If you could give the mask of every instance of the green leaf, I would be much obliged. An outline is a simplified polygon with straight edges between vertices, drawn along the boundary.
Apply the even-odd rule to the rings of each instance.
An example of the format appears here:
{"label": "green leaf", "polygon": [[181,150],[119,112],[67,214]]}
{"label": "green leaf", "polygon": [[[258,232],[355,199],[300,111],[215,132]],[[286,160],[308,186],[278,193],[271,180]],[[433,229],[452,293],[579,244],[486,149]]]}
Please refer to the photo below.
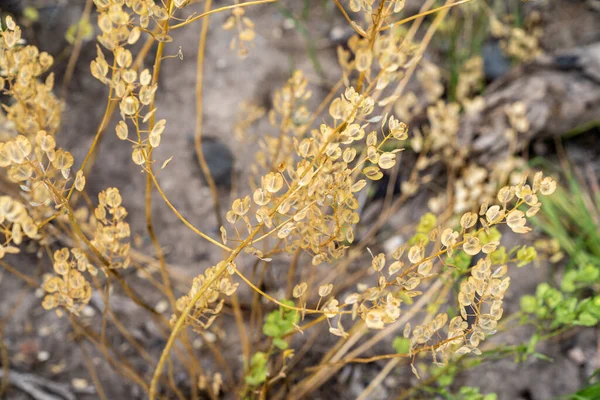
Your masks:
{"label": "green leaf", "polygon": [[81,19],[78,23],[69,26],[65,34],[65,39],[72,45],[76,43],[80,31],[82,40],[87,40],[91,39],[93,35],[94,29],[88,20]]}
{"label": "green leaf", "polygon": [[392,345],[398,354],[405,354],[409,353],[410,349],[410,340],[407,338],[402,337],[398,336],[393,341]]}
{"label": "green leaf", "polygon": [[462,251],[459,251],[452,257],[447,258],[446,263],[454,266],[460,271],[466,271],[469,267],[471,263],[471,259],[472,257]]}
{"label": "green leaf", "polygon": [[266,336],[273,337],[277,337],[281,336],[281,332],[279,328],[276,324],[271,324],[267,323],[263,325],[263,332]]}
{"label": "green leaf", "polygon": [[598,319],[588,312],[586,311],[587,312],[582,312],[575,323],[578,325],[586,326],[588,327],[592,327],[598,324]]}
{"label": "green leaf", "polygon": [[484,231],[480,232],[478,236],[479,239],[482,245],[491,242],[496,241],[500,241],[500,240],[502,236],[500,232],[496,227],[493,227],[489,229],[489,234]]}
{"label": "green leaf", "polygon": [[248,385],[253,386],[258,386],[265,382],[267,378],[267,366],[268,357],[266,353],[260,352],[256,352],[252,357],[250,364],[250,369],[249,374],[244,377],[245,381]]}
{"label": "green leaf", "polygon": [[552,288],[545,292],[544,298],[547,305],[552,309],[553,309],[560,305],[563,300],[563,294],[559,291],[553,288]]}
{"label": "green leaf", "polygon": [[490,254],[490,258],[493,264],[505,264],[508,260],[508,256],[506,252],[506,249],[503,245],[496,250]]}
{"label": "green leaf", "polygon": [[536,258],[537,254],[537,253],[534,247],[528,246],[523,246],[518,250],[517,254],[517,258],[519,262],[516,267],[521,267],[531,262]]}
{"label": "green leaf", "polygon": [[520,301],[520,305],[523,312],[528,313],[533,313],[536,311],[537,305],[537,301],[535,297],[530,295],[526,295],[521,297]]}
{"label": "green leaf", "polygon": [[35,8],[30,6],[23,8],[23,16],[28,20],[31,22],[37,22],[39,19],[39,11]]}
{"label": "green leaf", "polygon": [[281,338],[277,337],[273,339],[273,344],[278,348],[281,350],[284,350],[288,348],[288,346],[289,346],[287,341]]}
{"label": "green leaf", "polygon": [[417,232],[427,234],[434,229],[437,222],[437,217],[432,213],[428,212],[421,217],[416,229]]}

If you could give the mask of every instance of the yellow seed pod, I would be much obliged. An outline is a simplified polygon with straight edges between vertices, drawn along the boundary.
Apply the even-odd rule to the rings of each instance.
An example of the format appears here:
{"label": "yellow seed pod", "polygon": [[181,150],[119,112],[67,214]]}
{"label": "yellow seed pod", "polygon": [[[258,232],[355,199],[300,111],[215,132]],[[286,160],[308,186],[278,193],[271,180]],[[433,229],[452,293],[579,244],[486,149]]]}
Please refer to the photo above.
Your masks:
{"label": "yellow seed pod", "polygon": [[372,259],[372,268],[377,272],[381,271],[384,267],[386,262],[385,255],[386,254],[381,253]]}
{"label": "yellow seed pod", "polygon": [[405,5],[405,0],[394,0],[394,5],[393,12],[396,13],[401,12]]}
{"label": "yellow seed pod", "polygon": [[489,223],[495,222],[498,218],[502,216],[500,207],[498,205],[494,205],[494,206],[489,207],[487,211],[485,212],[486,218]]}
{"label": "yellow seed pod", "polygon": [[541,181],[540,186],[540,191],[542,195],[551,195],[556,190],[557,184],[555,180],[550,177],[546,177]]}
{"label": "yellow seed pod", "polygon": [[362,179],[353,184],[351,188],[351,190],[354,194],[355,193],[361,190],[365,187],[367,183],[366,180]]}
{"label": "yellow seed pod", "polygon": [[315,173],[311,166],[307,168],[309,169],[306,169],[302,168],[302,170],[298,169],[298,175],[302,177],[301,178],[298,182],[299,187],[300,186],[304,186],[308,185],[311,181]]}
{"label": "yellow seed pod", "polygon": [[20,223],[14,223],[11,230],[12,240],[16,245],[20,245],[22,242],[23,235]]}
{"label": "yellow seed pod", "polygon": [[[49,152],[54,150],[56,146],[56,143],[54,138],[50,135],[45,134],[45,131],[39,142],[41,149],[45,152]],[[39,131],[42,132],[44,131]]]}
{"label": "yellow seed pod", "polygon": [[154,97],[154,95],[157,89],[157,85],[152,85],[154,86],[142,86],[139,92],[139,98],[141,103],[145,105],[149,105],[152,101]]}
{"label": "yellow seed pod", "polygon": [[424,257],[424,249],[423,247],[419,245],[415,245],[410,248],[408,254],[408,258],[411,263],[415,264],[421,261]]}
{"label": "yellow seed pod", "polygon": [[78,289],[83,288],[86,283],[87,283],[82,273],[75,269],[71,269],[68,274],[69,284],[72,289]]}
{"label": "yellow seed pod", "polygon": [[57,274],[61,275],[65,275],[68,273],[69,269],[69,265],[67,261],[56,261],[53,266],[54,269]]}
{"label": "yellow seed pod", "polygon": [[138,40],[140,38],[141,32],[140,28],[136,26],[130,32],[127,41],[129,45],[135,44]]}
{"label": "yellow seed pod", "polygon": [[392,153],[384,153],[380,155],[378,165],[383,169],[389,169],[395,166],[396,162],[395,157],[396,159],[396,155]]}
{"label": "yellow seed pod", "polygon": [[98,220],[103,221],[106,219],[106,209],[103,207],[105,206],[98,206],[94,211],[94,215]]}
{"label": "yellow seed pod", "polygon": [[460,224],[464,229],[467,229],[475,225],[478,219],[477,214],[471,212],[467,212],[461,217]]}
{"label": "yellow seed pod", "polygon": [[10,15],[7,15],[5,19],[6,27],[7,25],[8,30],[12,31],[15,30],[16,26],[16,24],[13,19]]}
{"label": "yellow seed pod", "polygon": [[82,172],[81,170],[77,172],[75,179],[74,185],[77,191],[81,192],[84,188],[86,183],[86,179],[84,175],[83,174],[83,170]]}
{"label": "yellow seed pod", "polygon": [[148,69],[144,69],[140,75],[140,83],[145,86],[149,85],[151,81],[152,77]]}
{"label": "yellow seed pod", "polygon": [[469,237],[463,245],[463,249],[466,254],[473,256],[477,254],[481,251],[482,247],[478,238],[476,237]]}
{"label": "yellow seed pod", "polygon": [[482,249],[483,253],[488,254],[489,254],[495,251],[499,245],[501,243],[498,241],[493,241],[483,245]]}
{"label": "yellow seed pod", "polygon": [[367,156],[370,162],[374,164],[377,164],[379,160],[379,154],[377,148],[374,146],[369,146],[367,150]]}
{"label": "yellow seed pod", "polygon": [[239,39],[242,41],[252,41],[255,37],[255,31],[252,29],[248,28],[243,30],[239,33]]}
{"label": "yellow seed pod", "polygon": [[33,174],[33,167],[29,164],[22,164],[20,165],[13,165],[9,170],[8,174],[11,180],[15,182],[21,182],[30,179]]}
{"label": "yellow seed pod", "polygon": [[230,30],[234,28],[236,23],[236,20],[234,16],[229,16],[225,21],[222,26],[222,29],[226,30]]}
{"label": "yellow seed pod", "polygon": [[281,174],[277,173],[268,173],[264,178],[264,186],[267,191],[271,193],[275,193],[279,191],[282,187],[284,182],[282,177]]}
{"label": "yellow seed pod", "polygon": [[132,159],[135,164],[139,165],[143,165],[145,162],[145,156],[142,148],[138,147],[135,147],[132,153]]}
{"label": "yellow seed pod", "polygon": [[283,239],[287,237],[295,227],[294,228],[294,224],[292,222],[288,222],[282,226],[279,230],[277,234],[277,236],[278,238]]}
{"label": "yellow seed pod", "polygon": [[258,222],[263,224],[268,228],[272,227],[272,222],[268,208],[264,207],[262,207],[257,210],[255,215]]}
{"label": "yellow seed pod", "polygon": [[122,199],[118,190],[119,189],[113,188],[108,188],[106,191],[106,203],[109,207],[116,208],[120,206],[122,201]]}
{"label": "yellow seed pod", "polygon": [[49,293],[54,293],[61,290],[64,286],[64,281],[60,278],[56,276],[53,276],[44,283],[44,290]]}
{"label": "yellow seed pod", "polygon": [[396,273],[401,270],[404,265],[404,263],[400,261],[395,261],[388,267],[389,275],[392,275]]}
{"label": "yellow seed pod", "polygon": [[300,143],[298,147],[298,155],[305,158],[308,157],[311,153],[312,140],[308,138],[304,138]]}
{"label": "yellow seed pod", "polygon": [[360,48],[356,53],[355,57],[355,61],[356,69],[360,72],[364,72],[368,70],[371,66],[372,60],[372,52],[367,48]]}
{"label": "yellow seed pod", "polygon": [[300,298],[306,291],[308,287],[307,283],[306,282],[302,282],[294,287],[293,290],[293,297],[296,298]]}
{"label": "yellow seed pod", "polygon": [[0,167],[6,167],[10,165],[12,161],[8,152],[4,143],[0,143]]}
{"label": "yellow seed pod", "polygon": [[125,96],[127,90],[127,86],[124,81],[120,80],[119,80],[114,87],[115,95],[115,97],[120,98],[121,98]]}
{"label": "yellow seed pod", "polygon": [[[108,17],[108,15],[104,13],[100,13],[98,17],[98,25],[100,29],[103,33],[109,33],[112,31],[113,27],[112,23]],[[107,0],[103,0],[99,2],[103,2]],[[98,1],[95,2],[98,3]]]}
{"label": "yellow seed pod", "polygon": [[128,129],[127,125],[124,121],[120,120],[116,127],[116,131],[117,137],[121,140],[126,140],[128,137]]}
{"label": "yellow seed pod", "polygon": [[515,194],[514,188],[508,187],[502,187],[498,192],[497,197],[499,201],[503,204],[507,203],[513,199]]}
{"label": "yellow seed pod", "polygon": [[156,134],[152,133],[149,136],[149,142],[152,148],[157,148],[160,144],[161,139],[161,135],[160,134]]}
{"label": "yellow seed pod", "polygon": [[236,215],[241,216],[245,215],[248,212],[250,204],[250,198],[251,197],[247,196],[243,199],[235,199],[232,205],[232,210]]}
{"label": "yellow seed pod", "polygon": [[131,69],[127,69],[122,75],[122,80],[128,84],[131,84],[135,82],[137,78],[137,73],[135,70]]}
{"label": "yellow seed pod", "polygon": [[372,180],[379,180],[383,177],[383,173],[381,171],[378,166],[371,166],[364,168],[362,172],[368,178]]}
{"label": "yellow seed pod", "polygon": [[133,59],[130,51],[124,48],[120,47],[118,47],[114,52],[116,56],[116,61],[118,66],[122,68],[128,68],[131,64]]}
{"label": "yellow seed pod", "polygon": [[120,108],[122,112],[126,115],[135,115],[137,112],[139,108],[140,103],[138,99],[136,97],[132,96],[126,96],[120,103]]}
{"label": "yellow seed pod", "polygon": [[20,147],[13,141],[9,141],[4,144],[4,151],[8,157],[11,163],[19,164],[23,163],[25,159],[25,155]]}
{"label": "yellow seed pod", "polygon": [[52,165],[57,169],[61,170],[65,170],[71,168],[74,162],[73,156],[68,152],[61,149],[56,152],[54,160],[52,161]]}
{"label": "yellow seed pod", "polygon": [[344,109],[343,104],[341,98],[335,98],[331,103],[329,109],[329,113],[334,120],[339,120],[344,118]]}
{"label": "yellow seed pod", "polygon": [[318,293],[320,297],[325,297],[329,295],[332,291],[333,287],[333,284],[323,284],[325,285],[321,285],[318,290]]}
{"label": "yellow seed pod", "polygon": [[349,147],[345,149],[343,153],[342,158],[344,162],[349,163],[353,161],[355,159],[357,152],[355,148],[353,148]]}
{"label": "yellow seed pod", "polygon": [[21,151],[26,158],[31,152],[32,147],[30,141],[26,137],[22,135],[18,135],[15,140],[15,143]]}
{"label": "yellow seed pod", "polygon": [[417,269],[417,273],[423,276],[428,276],[432,268],[433,264],[431,260],[427,260],[429,261],[424,262],[419,265]]}
{"label": "yellow seed pod", "polygon": [[253,198],[255,203],[260,206],[263,206],[269,203],[270,199],[270,195],[264,190],[261,188],[259,188],[254,191]]}
{"label": "yellow seed pod", "polygon": [[38,227],[36,223],[30,218],[23,218],[21,221],[21,226],[24,233],[30,238],[37,238],[38,232]]}
{"label": "yellow seed pod", "polygon": [[166,119],[161,119],[155,124],[151,132],[151,135],[160,135],[164,132],[166,125]]}

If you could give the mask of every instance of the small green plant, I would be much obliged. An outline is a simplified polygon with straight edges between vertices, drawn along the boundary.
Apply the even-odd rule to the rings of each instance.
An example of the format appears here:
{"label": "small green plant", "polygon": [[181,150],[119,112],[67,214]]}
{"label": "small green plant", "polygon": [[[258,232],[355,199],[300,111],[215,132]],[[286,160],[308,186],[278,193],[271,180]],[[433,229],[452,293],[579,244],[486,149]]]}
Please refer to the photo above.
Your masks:
{"label": "small green plant", "polygon": [[73,45],[77,40],[79,34],[83,40],[89,40],[93,37],[94,29],[90,22],[86,19],[81,19],[76,23],[70,26],[67,30],[65,34],[65,38],[69,44]]}
{"label": "small green plant", "polygon": [[[273,311],[267,315],[263,328],[263,333],[267,336],[273,338],[273,345],[279,349],[284,350],[288,348],[288,343],[284,338],[293,331],[300,318],[297,311],[281,307],[280,309]],[[285,300],[281,302],[290,307],[294,306],[293,301]]]}
{"label": "small green plant", "polygon": [[553,287],[546,283],[543,283],[537,286],[536,295],[526,295],[521,298],[521,308],[525,313],[534,315],[542,321],[548,321],[550,330],[566,326],[576,325],[589,326],[593,326],[597,325],[600,318],[600,296],[586,297],[582,299]]}
{"label": "small green plant", "polygon": [[263,352],[258,352],[253,355],[250,363],[250,367],[249,372],[245,377],[245,381],[248,385],[253,386],[258,386],[262,384],[266,381],[267,377],[267,369],[268,355]]}
{"label": "small green plant", "polygon": [[577,325],[586,326],[596,326],[600,318],[600,298],[598,294],[600,286],[600,226],[598,217],[600,209],[600,197],[598,193],[585,188],[584,184],[576,178],[575,171],[566,167],[565,178],[568,187],[559,187],[552,198],[548,198],[541,213],[534,220],[534,224],[540,227],[559,247],[548,245],[541,246],[549,255],[551,260],[561,258],[563,250],[568,256],[564,273],[557,274],[553,282],[538,285],[535,295],[522,296],[521,307],[526,314],[534,315],[553,329]]}
{"label": "small green plant", "polygon": [[480,389],[475,387],[463,386],[457,394],[448,396],[447,399],[450,400],[496,400],[498,396],[494,393],[484,394],[486,395],[480,393]]}

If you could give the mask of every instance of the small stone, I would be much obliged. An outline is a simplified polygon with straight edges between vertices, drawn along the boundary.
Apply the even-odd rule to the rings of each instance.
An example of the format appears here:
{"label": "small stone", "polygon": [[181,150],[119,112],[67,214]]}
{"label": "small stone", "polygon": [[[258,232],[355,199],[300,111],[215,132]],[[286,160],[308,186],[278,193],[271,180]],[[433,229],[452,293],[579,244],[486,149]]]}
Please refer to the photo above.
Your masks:
{"label": "small stone", "polygon": [[283,23],[283,27],[285,30],[289,30],[295,28],[296,24],[294,20],[290,18],[286,18]]}
{"label": "small stone", "polygon": [[40,351],[37,356],[38,361],[43,362],[47,361],[50,357],[50,356],[49,352],[45,351]]}
{"label": "small stone", "polygon": [[486,80],[490,82],[498,78],[508,72],[511,66],[509,60],[506,58],[501,49],[498,41],[493,41],[485,44],[482,49],[482,55],[484,63],[484,73]]}
{"label": "small stone", "polygon": [[86,379],[80,378],[74,378],[71,383],[72,383],[73,388],[80,390],[86,389],[88,386],[88,382]]}
{"label": "small stone", "polygon": [[568,355],[570,359],[576,363],[578,365],[582,365],[586,362],[587,358],[583,351],[580,347],[574,347],[568,351]]}
{"label": "small stone", "polygon": [[207,332],[209,331],[205,332],[204,337],[207,342],[212,343],[216,342],[217,338],[217,336],[212,332]]}
{"label": "small stone", "polygon": [[163,313],[168,310],[169,305],[167,301],[165,300],[160,300],[155,307],[155,311],[162,314]]}
{"label": "small stone", "polygon": [[331,29],[329,36],[332,41],[336,42],[344,38],[346,34],[346,30],[340,26],[336,26]]}
{"label": "small stone", "polygon": [[[231,185],[231,180],[233,171],[234,157],[230,149],[216,138],[204,137],[202,140],[202,146],[203,154],[216,186],[224,188],[229,188]],[[204,176],[200,167],[196,153],[195,147],[192,143],[192,149],[194,154],[194,158],[201,175],[204,180]],[[194,140],[192,136],[192,142]]]}
{"label": "small stone", "polygon": [[94,308],[88,305],[87,307],[86,305],[82,311],[82,315],[86,317],[91,318],[95,316],[96,314],[96,312]]}

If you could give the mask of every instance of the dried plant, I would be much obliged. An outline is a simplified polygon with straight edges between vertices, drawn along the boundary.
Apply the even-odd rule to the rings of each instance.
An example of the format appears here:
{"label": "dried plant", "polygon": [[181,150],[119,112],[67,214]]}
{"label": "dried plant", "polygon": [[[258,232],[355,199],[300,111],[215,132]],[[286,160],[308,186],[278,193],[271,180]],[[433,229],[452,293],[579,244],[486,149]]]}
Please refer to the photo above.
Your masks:
{"label": "dried plant", "polygon": [[[153,152],[170,129],[155,105],[164,46],[172,29],[189,28],[217,12],[231,12],[222,29],[235,31],[230,44],[242,58],[251,50],[255,26],[245,13],[245,7],[276,0],[254,1],[211,9],[207,0],[207,12],[181,20],[177,16],[189,1],[94,0],[98,14],[97,56],[90,66],[92,75],[109,88],[106,111],[91,148],[75,174],[73,156],[56,144],[63,104],[53,95],[52,57],[22,42],[20,28],[7,16],[0,44],[0,86],[10,101],[0,113],[0,163],[2,179],[11,191],[0,198],[1,255],[18,253],[25,244],[52,263],[52,272],[44,276],[42,307],[68,313],[75,329],[79,331],[78,315],[97,289],[106,303],[102,334],[109,314],[108,283],[116,280],[139,307],[150,313],[159,327],[169,329],[168,340],[151,377],[138,370],[124,374],[155,400],[164,389],[166,397],[183,396],[172,380],[171,351],[190,373],[192,397],[202,390],[214,399],[225,389],[247,397],[265,398],[267,392],[299,399],[325,382],[342,364],[390,359],[408,359],[416,376],[420,376],[415,361],[428,353],[438,365],[450,363],[468,353],[481,354],[480,343],[497,331],[513,264],[527,262],[532,254],[502,248],[497,226],[506,225],[517,235],[530,231],[527,221],[541,209],[540,196],[551,195],[557,185],[552,178],[525,170],[523,163],[511,154],[492,171],[469,160],[470,149],[458,139],[460,115],[481,109],[483,100],[478,94],[482,63],[477,57],[466,63],[458,81],[456,102],[443,99],[442,73],[432,62],[421,61],[427,44],[454,2],[400,20],[404,0],[365,0],[335,1],[356,31],[346,46],[338,49],[342,80],[318,109],[310,110],[310,84],[302,71],[295,71],[286,84],[274,93],[268,116],[274,134],[261,136],[255,164],[249,167],[252,190],[231,201],[219,241],[194,227],[169,201],[155,176]],[[98,194],[98,207],[80,206],[98,140],[118,106],[117,137],[131,146],[131,160],[146,173],[145,201],[147,226],[156,251],[156,261],[137,256],[130,249],[130,230],[118,188],[108,188]],[[198,369],[186,326],[204,336],[211,334],[227,303],[241,316],[237,292],[241,284],[247,285],[268,303],[253,302],[253,311],[270,310],[259,342],[249,347],[245,320],[237,321],[245,352],[240,385],[223,385],[222,374]],[[152,220],[151,195],[154,189],[185,225],[225,255],[219,263],[203,270],[188,285],[190,290],[177,298]],[[383,248],[374,234],[391,214],[432,179],[430,168],[441,164],[449,177],[449,191],[429,200],[432,213],[423,218],[410,242],[373,254],[369,248]],[[400,154],[408,146],[417,155],[414,165],[401,165],[412,173],[402,186],[403,196],[382,212],[367,236],[356,234],[361,223],[359,195],[401,166]],[[290,338],[324,323],[346,350],[328,354],[313,370],[290,370],[298,361],[288,347]],[[162,282],[156,284],[170,305],[170,319],[161,315],[128,286],[121,270],[158,264]],[[273,296],[263,290],[237,267],[249,259],[266,266],[275,259],[289,262],[287,296]],[[409,344],[403,352],[358,359],[362,348],[351,350],[360,338],[375,330],[389,334],[401,328]],[[330,275],[302,273],[316,267],[344,275],[350,262],[359,264],[362,274],[348,289],[338,289]],[[234,132],[238,140],[244,140],[249,127],[266,113],[263,109],[247,104]],[[509,138],[529,129],[525,108],[517,102],[505,111],[512,128]],[[508,53],[521,59],[536,46],[498,28],[507,39]],[[415,42],[415,32],[399,29],[402,24],[436,13],[421,42]],[[403,90],[414,73],[424,88],[424,99]],[[154,41],[158,44],[154,66],[143,69],[141,62]],[[440,302],[421,323],[415,323],[417,314],[430,301]],[[476,258],[472,266],[457,267],[459,257]],[[276,383],[294,372],[289,391]],[[426,122],[411,126],[411,120],[424,110]],[[126,340],[132,340],[126,328],[117,325]],[[188,351],[185,355],[175,345],[178,338]],[[459,289],[456,296],[447,295],[453,284]],[[149,45],[135,46],[143,36]],[[229,331],[226,342],[237,341]],[[169,379],[161,378],[168,365]],[[91,342],[104,349],[105,342]],[[345,7],[355,13],[352,20]]]}

